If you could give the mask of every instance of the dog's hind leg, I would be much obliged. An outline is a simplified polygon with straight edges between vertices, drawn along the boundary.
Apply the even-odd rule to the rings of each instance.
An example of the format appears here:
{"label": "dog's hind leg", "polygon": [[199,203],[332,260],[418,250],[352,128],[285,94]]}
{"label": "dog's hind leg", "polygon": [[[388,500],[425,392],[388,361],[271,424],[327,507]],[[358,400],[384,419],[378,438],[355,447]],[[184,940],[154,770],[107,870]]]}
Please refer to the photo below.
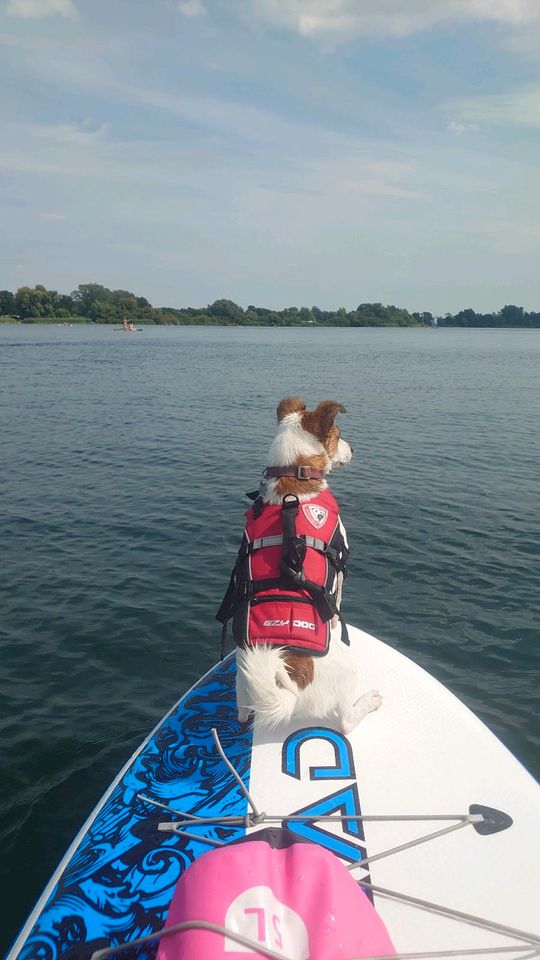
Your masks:
{"label": "dog's hind leg", "polygon": [[378,709],[382,703],[382,698],[377,690],[372,690],[362,695],[351,707],[344,706],[340,708],[338,714],[341,731],[346,735],[350,733],[359,722],[369,713]]}

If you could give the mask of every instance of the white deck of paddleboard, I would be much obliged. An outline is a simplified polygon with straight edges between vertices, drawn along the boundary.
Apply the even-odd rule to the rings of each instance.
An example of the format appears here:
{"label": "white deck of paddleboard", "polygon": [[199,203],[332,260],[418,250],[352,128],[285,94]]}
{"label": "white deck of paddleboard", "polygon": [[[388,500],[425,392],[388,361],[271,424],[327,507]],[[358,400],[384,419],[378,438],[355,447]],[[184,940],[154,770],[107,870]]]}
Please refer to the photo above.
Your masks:
{"label": "white deck of paddleboard", "polygon": [[[373,884],[537,934],[540,930],[540,790],[536,782],[482,722],[439,682],[399,652],[356,628],[349,628],[352,648],[362,680],[360,693],[375,687],[383,695],[383,707],[366,718],[348,738],[353,750],[360,801],[363,815],[468,814],[469,804],[478,803],[507,812],[515,821],[508,830],[489,836],[479,836],[471,826],[373,863],[370,869]],[[294,730],[311,725],[302,720],[273,736],[263,735],[256,725],[249,787],[258,807],[272,813],[289,813],[338,789],[345,783],[311,782],[306,770],[311,764],[332,763],[333,749],[321,740],[306,744],[301,753],[303,774],[300,781],[281,772],[282,741]],[[398,952],[509,946],[516,940],[376,895],[375,904],[385,922]],[[365,831],[368,856],[449,825],[445,823],[366,823]]]}

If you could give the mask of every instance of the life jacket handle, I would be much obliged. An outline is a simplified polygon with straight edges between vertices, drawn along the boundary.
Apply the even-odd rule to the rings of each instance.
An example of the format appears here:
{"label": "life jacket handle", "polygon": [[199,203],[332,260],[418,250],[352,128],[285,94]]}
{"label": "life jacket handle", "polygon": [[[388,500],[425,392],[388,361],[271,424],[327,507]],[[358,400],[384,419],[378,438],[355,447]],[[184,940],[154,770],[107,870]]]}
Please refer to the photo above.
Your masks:
{"label": "life jacket handle", "polygon": [[298,585],[305,580],[303,566],[306,554],[306,544],[297,536],[296,527],[296,520],[299,509],[299,498],[291,493],[283,496],[281,518],[283,532],[282,553],[279,563],[279,567],[283,575],[289,580]]}

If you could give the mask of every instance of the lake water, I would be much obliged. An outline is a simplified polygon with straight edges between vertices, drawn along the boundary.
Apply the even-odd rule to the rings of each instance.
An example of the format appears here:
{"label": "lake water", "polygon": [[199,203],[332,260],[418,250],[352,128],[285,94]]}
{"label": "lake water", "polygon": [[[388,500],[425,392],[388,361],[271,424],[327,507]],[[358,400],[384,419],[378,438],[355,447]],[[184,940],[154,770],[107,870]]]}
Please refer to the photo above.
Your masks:
{"label": "lake water", "polygon": [[8,944],[72,838],[115,773],[170,705],[218,657],[219,629],[214,616],[225,588],[242,531],[246,491],[256,487],[275,428],[275,405],[283,395],[301,393],[311,405],[327,397],[344,402],[343,434],[355,447],[354,461],[331,478],[349,534],[353,553],[343,607],[348,619],[415,659],[459,695],[536,775],[540,772],[540,647],[538,631],[540,331],[504,330],[153,328],[127,338],[108,327],[0,326],[0,373],[2,454],[0,696],[1,831],[4,946]]}

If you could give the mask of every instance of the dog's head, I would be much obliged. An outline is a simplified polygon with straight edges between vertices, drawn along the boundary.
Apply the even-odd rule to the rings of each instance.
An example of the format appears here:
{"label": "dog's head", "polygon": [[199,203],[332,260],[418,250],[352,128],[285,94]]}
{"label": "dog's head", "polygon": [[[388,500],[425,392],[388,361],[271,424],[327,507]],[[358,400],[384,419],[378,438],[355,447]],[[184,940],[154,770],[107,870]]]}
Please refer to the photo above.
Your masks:
{"label": "dog's head", "polygon": [[[294,454],[301,458],[316,453],[325,459],[324,467],[325,473],[330,471],[332,467],[350,462],[352,455],[352,449],[348,443],[341,438],[341,432],[335,421],[337,414],[347,412],[342,404],[330,400],[322,401],[315,410],[309,411],[301,397],[287,397],[280,401],[277,408],[277,417],[280,428],[277,439],[281,439],[279,445],[287,456]],[[288,459],[287,464],[294,462]],[[286,464],[284,459],[281,465]]]}
{"label": "dog's head", "polygon": [[[335,421],[337,414],[346,410],[342,404],[329,400],[321,402],[314,410],[309,410],[301,397],[286,397],[277,406],[278,432],[270,448],[268,464],[272,466],[307,466],[321,470],[326,475],[333,467],[350,462],[352,455],[352,449],[348,443],[341,438],[340,430]],[[293,493],[304,498],[316,495],[326,484],[324,480],[300,480],[284,477],[272,484],[268,499],[277,501],[286,493]]]}

